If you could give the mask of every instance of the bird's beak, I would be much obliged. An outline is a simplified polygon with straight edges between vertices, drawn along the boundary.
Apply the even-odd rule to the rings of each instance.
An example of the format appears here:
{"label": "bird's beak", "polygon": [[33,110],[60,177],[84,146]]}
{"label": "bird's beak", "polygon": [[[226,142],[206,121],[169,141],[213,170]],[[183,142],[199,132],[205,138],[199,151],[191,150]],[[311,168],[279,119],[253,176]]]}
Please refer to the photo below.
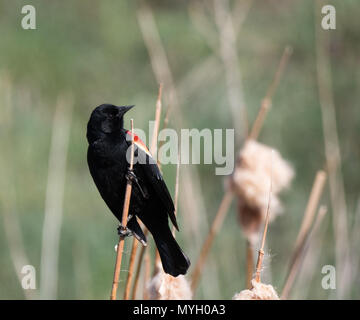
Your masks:
{"label": "bird's beak", "polygon": [[130,105],[132,106],[122,106],[118,107],[119,109],[119,116],[121,117],[128,111],[134,107],[134,105]]}

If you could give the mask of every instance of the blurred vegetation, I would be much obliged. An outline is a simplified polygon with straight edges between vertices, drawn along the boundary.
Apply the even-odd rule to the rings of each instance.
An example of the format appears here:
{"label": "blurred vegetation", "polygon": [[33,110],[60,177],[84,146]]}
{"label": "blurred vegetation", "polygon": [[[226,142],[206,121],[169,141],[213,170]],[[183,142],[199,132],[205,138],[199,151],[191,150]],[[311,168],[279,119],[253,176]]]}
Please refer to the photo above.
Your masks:
{"label": "blurred vegetation", "polygon": [[[105,299],[109,297],[114,265],[114,246],[117,240],[116,221],[101,199],[89,174],[86,161],[87,142],[85,135],[87,122],[92,108],[107,101],[119,105],[136,104],[131,113],[137,127],[147,130],[147,121],[153,118],[158,85],[151,67],[148,53],[138,25],[136,14],[140,1],[31,1],[37,12],[37,30],[21,29],[21,9],[28,1],[0,0],[0,73],[10,79],[12,90],[8,102],[2,91],[0,110],[1,153],[0,162],[1,211],[5,210],[10,189],[15,191],[11,207],[18,215],[28,261],[37,268],[37,289],[40,285],[40,262],[49,151],[56,99],[63,93],[72,93],[74,103],[67,163],[63,218],[60,243],[58,299]],[[290,190],[283,194],[285,213],[269,226],[267,245],[270,256],[272,277],[265,278],[281,291],[290,257],[316,171],[325,165],[323,135],[316,77],[315,23],[320,23],[320,15],[315,16],[313,0],[288,1],[284,0],[254,1],[238,36],[237,47],[249,123],[253,122],[285,46],[293,46],[293,54],[279,86],[259,140],[278,149],[295,167],[296,177]],[[360,44],[360,8],[357,0],[333,1],[337,11],[337,29],[331,32],[331,60],[335,103],[349,221],[352,226],[360,190],[359,133],[360,70],[359,66]],[[156,1],[151,4],[159,31],[177,85],[193,68],[214,53],[189,17],[189,1]],[[245,241],[237,224],[234,205],[213,247],[196,298],[227,299],[245,287]],[[221,71],[184,97],[180,110],[186,128],[231,128],[233,124],[227,97],[224,74],[219,56],[215,55]],[[323,224],[319,259],[312,282],[306,294],[301,291],[301,285],[294,285],[294,297],[325,299],[331,294],[321,288],[321,265],[334,264],[334,238],[330,211]],[[23,299],[24,295],[12,263],[2,217],[0,219],[0,299]],[[223,177],[214,175],[214,165],[199,165],[200,182],[205,200],[208,226],[212,220],[223,194]],[[194,264],[200,249],[183,231],[177,237]],[[164,175],[170,190],[174,189],[175,165],[164,166]],[[356,282],[350,298],[360,298],[360,283]],[[327,187],[322,202],[330,206]],[[179,216],[182,231],[188,227],[182,223],[181,205]],[[170,126],[174,126],[174,119],[170,118]]]}

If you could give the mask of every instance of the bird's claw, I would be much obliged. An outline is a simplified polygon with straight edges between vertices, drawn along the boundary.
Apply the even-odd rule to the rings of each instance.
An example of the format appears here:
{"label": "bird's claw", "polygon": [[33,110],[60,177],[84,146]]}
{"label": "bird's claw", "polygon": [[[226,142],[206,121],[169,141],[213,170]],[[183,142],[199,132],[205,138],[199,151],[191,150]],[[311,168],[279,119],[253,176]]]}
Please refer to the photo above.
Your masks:
{"label": "bird's claw", "polygon": [[118,228],[117,229],[118,231],[118,235],[124,238],[127,237],[132,236],[132,231],[126,227],[125,227],[120,224]]}
{"label": "bird's claw", "polygon": [[125,178],[130,182],[135,184],[138,188],[142,195],[144,199],[148,199],[149,196],[148,195],[142,188],[139,183],[138,179],[133,171],[129,169],[125,175]]}
{"label": "bird's claw", "polygon": [[132,182],[133,183],[138,183],[138,180],[133,170],[128,169],[128,170],[125,175],[125,177],[127,180]]}

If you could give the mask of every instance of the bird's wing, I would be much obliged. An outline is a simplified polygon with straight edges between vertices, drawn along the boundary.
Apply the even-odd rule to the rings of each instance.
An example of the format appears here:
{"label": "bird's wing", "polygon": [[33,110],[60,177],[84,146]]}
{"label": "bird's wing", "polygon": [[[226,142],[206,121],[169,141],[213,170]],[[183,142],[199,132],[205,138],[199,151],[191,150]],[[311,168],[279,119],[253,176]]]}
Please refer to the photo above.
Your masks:
{"label": "bird's wing", "polygon": [[[179,231],[174,211],[175,211],[173,202],[167,187],[155,160],[152,158],[151,154],[146,146],[140,139],[136,134],[134,137],[135,152],[138,162],[135,166],[137,168],[141,168],[141,169],[149,183],[149,184],[155,191],[157,195],[169,216],[173,224],[178,231]],[[126,131],[127,135],[127,142],[130,147],[131,144],[131,131]]]}

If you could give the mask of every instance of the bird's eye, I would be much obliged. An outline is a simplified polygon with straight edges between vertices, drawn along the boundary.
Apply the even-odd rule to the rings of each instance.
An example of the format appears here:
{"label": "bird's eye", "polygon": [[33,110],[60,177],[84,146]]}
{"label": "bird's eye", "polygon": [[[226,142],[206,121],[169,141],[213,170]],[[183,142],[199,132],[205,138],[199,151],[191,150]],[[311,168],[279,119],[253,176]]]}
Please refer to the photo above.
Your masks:
{"label": "bird's eye", "polygon": [[106,114],[109,119],[113,119],[117,114],[117,111],[113,110],[115,111],[112,110],[110,110],[106,112]]}

